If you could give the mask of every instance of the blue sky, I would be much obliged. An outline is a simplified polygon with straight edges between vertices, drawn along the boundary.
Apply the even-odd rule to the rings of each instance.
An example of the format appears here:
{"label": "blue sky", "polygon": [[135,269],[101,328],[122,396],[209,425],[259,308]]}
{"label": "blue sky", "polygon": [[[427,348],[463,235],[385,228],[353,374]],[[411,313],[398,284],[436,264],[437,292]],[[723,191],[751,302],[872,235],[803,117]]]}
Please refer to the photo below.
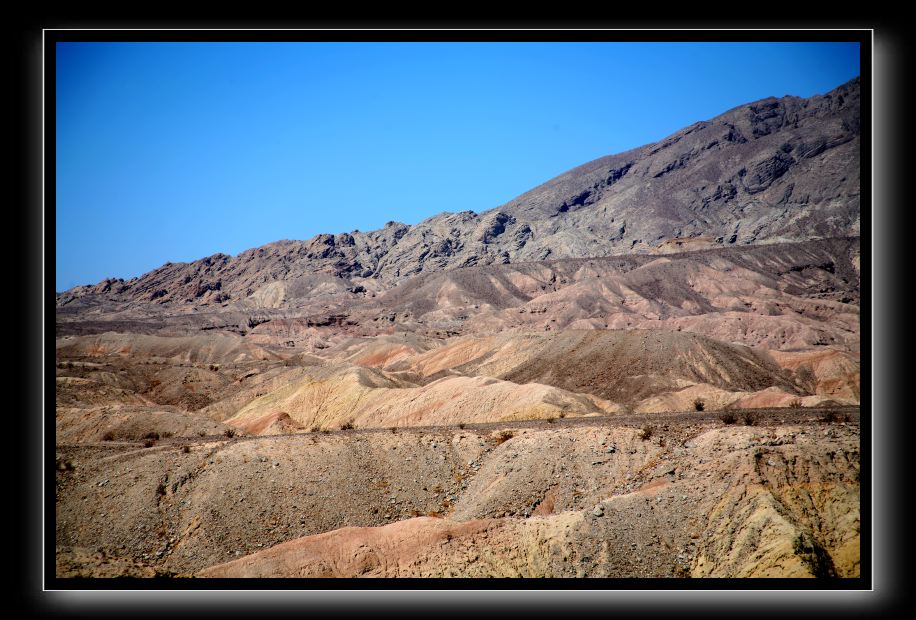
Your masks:
{"label": "blue sky", "polygon": [[842,43],[666,43],[376,43],[59,43],[57,49],[56,152],[56,290],[112,277],[132,278],[168,262],[190,261],[218,252],[232,254],[279,239],[306,239],[318,233],[376,229],[390,219],[412,224],[443,211],[488,210],[581,163],[657,140],[693,122],[708,119],[732,107],[767,96],[808,95],[826,92],[859,74],[859,45]]}

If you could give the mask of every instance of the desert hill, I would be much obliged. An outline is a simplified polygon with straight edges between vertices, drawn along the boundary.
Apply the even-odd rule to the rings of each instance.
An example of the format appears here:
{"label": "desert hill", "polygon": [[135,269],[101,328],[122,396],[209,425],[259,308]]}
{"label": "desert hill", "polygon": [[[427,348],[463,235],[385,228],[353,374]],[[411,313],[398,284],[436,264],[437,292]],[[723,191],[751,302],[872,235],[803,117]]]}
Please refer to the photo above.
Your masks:
{"label": "desert hill", "polygon": [[416,276],[376,294],[346,292],[331,296],[286,300],[288,308],[262,309],[214,308],[191,312],[135,305],[127,302],[104,304],[84,298],[58,309],[58,336],[109,332],[205,336],[209,334],[242,335],[254,345],[307,351],[311,356],[351,338],[412,333],[411,351],[422,341],[426,347],[453,335],[487,334],[509,329],[554,331],[567,328],[660,329],[697,333],[728,342],[784,350],[829,346],[857,352],[859,337],[859,242],[856,237],[796,243],[697,250],[662,256],[621,256],[473,267]]}
{"label": "desert hill", "polygon": [[[125,560],[161,575],[236,576],[587,576],[734,577],[738,576],[849,577],[859,573],[858,428],[852,424],[817,423],[817,414],[760,412],[757,426],[724,426],[713,414],[665,419],[647,438],[637,421],[614,424],[593,418],[491,428],[355,431],[273,437],[168,439],[150,448],[120,443],[58,446],[57,562],[86,577]],[[91,549],[100,558],[78,560]]]}

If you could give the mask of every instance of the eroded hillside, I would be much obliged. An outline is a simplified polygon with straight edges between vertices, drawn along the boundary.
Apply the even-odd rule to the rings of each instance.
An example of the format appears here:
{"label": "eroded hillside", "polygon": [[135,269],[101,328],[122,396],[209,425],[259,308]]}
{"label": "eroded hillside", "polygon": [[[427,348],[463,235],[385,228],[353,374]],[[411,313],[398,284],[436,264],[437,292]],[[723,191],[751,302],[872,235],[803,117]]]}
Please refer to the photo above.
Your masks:
{"label": "eroded hillside", "polygon": [[[57,507],[59,562],[72,568],[74,557],[92,548],[114,563],[143,567],[151,573],[213,576],[853,576],[858,575],[858,431],[855,411],[827,421],[820,413],[753,411],[753,425],[727,425],[712,414],[669,416],[650,427],[627,420],[599,419],[440,429],[349,431],[248,439],[204,438],[164,441],[148,449],[138,444],[104,443],[58,446],[58,500]],[[100,568],[99,560],[80,564],[87,575]]]}

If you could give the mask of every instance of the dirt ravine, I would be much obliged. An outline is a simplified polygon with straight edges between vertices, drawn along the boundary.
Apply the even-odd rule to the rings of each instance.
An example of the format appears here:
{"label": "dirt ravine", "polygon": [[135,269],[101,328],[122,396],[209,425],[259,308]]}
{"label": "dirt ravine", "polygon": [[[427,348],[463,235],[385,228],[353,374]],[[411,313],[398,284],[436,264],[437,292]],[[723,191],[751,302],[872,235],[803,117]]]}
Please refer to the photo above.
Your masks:
{"label": "dirt ravine", "polygon": [[58,564],[60,573],[92,575],[128,574],[212,576],[823,576],[859,575],[859,437],[856,410],[846,408],[829,419],[821,411],[801,410],[781,416],[758,411],[752,425],[726,424],[715,416],[682,414],[640,424],[633,415],[616,423],[610,418],[502,425],[298,434],[272,437],[168,439],[148,448],[127,441],[58,446],[57,521]]}

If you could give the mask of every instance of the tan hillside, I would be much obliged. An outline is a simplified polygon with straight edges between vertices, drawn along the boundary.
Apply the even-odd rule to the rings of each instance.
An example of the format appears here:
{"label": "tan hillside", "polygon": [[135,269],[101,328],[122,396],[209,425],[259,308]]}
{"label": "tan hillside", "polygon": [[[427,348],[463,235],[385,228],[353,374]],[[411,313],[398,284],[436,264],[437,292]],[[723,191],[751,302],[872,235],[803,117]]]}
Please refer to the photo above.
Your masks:
{"label": "tan hillside", "polygon": [[445,377],[422,386],[409,384],[376,370],[349,366],[331,366],[313,370],[308,376],[253,401],[225,422],[249,432],[263,427],[263,420],[283,414],[302,428],[336,429],[350,421],[356,428],[445,425],[463,423],[519,420],[554,417],[606,414],[620,410],[613,403],[588,395],[574,394],[547,385],[533,384],[520,385],[487,377]]}

